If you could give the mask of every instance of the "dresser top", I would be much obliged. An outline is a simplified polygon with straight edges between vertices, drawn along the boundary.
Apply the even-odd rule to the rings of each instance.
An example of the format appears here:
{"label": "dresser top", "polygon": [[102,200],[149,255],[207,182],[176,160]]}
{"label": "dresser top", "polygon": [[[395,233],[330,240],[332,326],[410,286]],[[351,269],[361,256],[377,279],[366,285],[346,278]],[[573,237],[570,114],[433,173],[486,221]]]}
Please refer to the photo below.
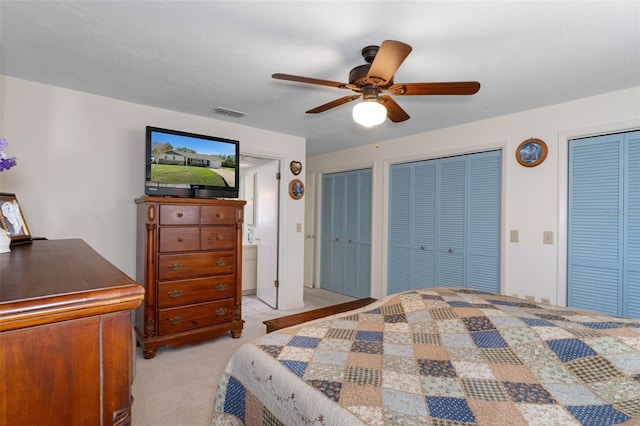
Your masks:
{"label": "dresser top", "polygon": [[31,243],[12,246],[10,252],[0,254],[0,330],[6,329],[7,323],[18,320],[31,322],[34,326],[33,318],[39,316],[74,317],[130,309],[140,304],[144,294],[144,289],[100,255],[81,239],[67,239],[65,240],[38,240]]}

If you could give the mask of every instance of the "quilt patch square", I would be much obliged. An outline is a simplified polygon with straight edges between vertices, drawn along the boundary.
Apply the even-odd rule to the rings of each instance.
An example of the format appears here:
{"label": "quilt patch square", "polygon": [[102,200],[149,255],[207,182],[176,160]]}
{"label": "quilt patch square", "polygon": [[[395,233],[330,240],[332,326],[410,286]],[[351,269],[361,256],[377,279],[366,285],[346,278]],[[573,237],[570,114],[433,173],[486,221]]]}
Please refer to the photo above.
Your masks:
{"label": "quilt patch square", "polygon": [[542,385],[538,384],[507,382],[503,382],[503,385],[512,401],[518,403],[541,404],[553,404],[557,402],[555,400]]}
{"label": "quilt patch square", "polygon": [[303,379],[307,381],[312,380],[327,380],[340,382],[344,381],[344,369],[342,365],[318,363],[319,362],[313,362],[308,364],[305,370]]}
{"label": "quilt patch square", "polygon": [[434,309],[430,309],[431,317],[435,320],[453,319],[457,319],[458,318],[454,311],[450,308],[432,308]]}
{"label": "quilt patch square", "polygon": [[556,405],[542,404],[544,405],[526,404],[524,403],[516,405],[520,412],[524,417],[526,419],[527,425],[536,426],[581,426],[581,424],[570,414],[565,411],[562,407]]}
{"label": "quilt patch square", "polygon": [[461,318],[467,330],[471,332],[480,331],[495,330],[496,328],[495,326],[489,318],[485,316],[479,316],[475,317],[471,317]]}
{"label": "quilt patch square", "polygon": [[402,306],[402,304],[398,303],[394,304],[381,306],[378,310],[384,315],[389,315],[404,314],[404,310]]}
{"label": "quilt patch square", "polygon": [[417,333],[413,333],[413,343],[419,344],[434,345],[441,346],[442,342],[441,338],[439,334]]}
{"label": "quilt patch square", "polygon": [[471,332],[472,339],[477,347],[482,348],[497,348],[501,347],[505,348],[508,346],[501,336],[498,331],[482,331],[480,332]]}
{"label": "quilt patch square", "polygon": [[581,384],[570,384],[572,385],[564,384],[547,384],[546,388],[559,403],[563,405],[597,405],[604,404],[604,401],[587,388]]}
{"label": "quilt patch square", "polygon": [[303,377],[308,363],[299,361],[284,360],[280,360],[281,364],[288,368],[291,371],[299,377]]}
{"label": "quilt patch square", "polygon": [[620,403],[614,404],[614,408],[619,411],[630,417],[640,417],[640,398],[635,400],[622,402]]}
{"label": "quilt patch square", "polygon": [[438,377],[428,376],[422,376],[422,387],[424,395],[429,396],[440,396],[461,398],[465,398],[465,393],[459,378]]}
{"label": "quilt patch square", "polygon": [[274,414],[265,407],[263,407],[263,414],[262,425],[265,426],[285,426],[285,424],[280,421]]}
{"label": "quilt patch square", "polygon": [[415,394],[411,394],[390,389],[382,389],[382,396],[383,404],[390,410],[407,415],[425,417],[427,414],[426,404],[423,396]]}
{"label": "quilt patch square", "polygon": [[566,364],[567,368],[576,376],[581,380],[586,383],[605,381],[615,377],[621,377],[622,373],[606,359],[599,356],[593,356],[584,358],[576,359]]}
{"label": "quilt patch square", "polygon": [[613,425],[625,422],[631,418],[609,405],[594,405],[592,406],[570,406],[566,407],[569,412],[585,426],[592,426]]}
{"label": "quilt patch square", "polygon": [[587,327],[594,329],[608,329],[617,328],[620,326],[616,324],[609,322],[582,322],[581,324]]}
{"label": "quilt patch square", "polygon": [[258,347],[266,353],[270,355],[275,358],[279,358],[278,357],[282,351],[283,347],[282,346],[268,345],[259,345]]}
{"label": "quilt patch square", "polygon": [[530,326],[546,326],[551,327],[556,326],[548,321],[538,318],[528,318],[524,317],[519,319],[523,321],[523,322]]}
{"label": "quilt patch square", "polygon": [[384,322],[387,323],[405,323],[407,322],[407,318],[405,314],[403,313],[401,314],[394,314],[384,315]]}
{"label": "quilt patch square", "polygon": [[504,387],[497,381],[493,380],[469,379],[463,379],[462,382],[466,393],[470,398],[475,399],[489,401],[505,401],[509,399]]}
{"label": "quilt patch square", "polygon": [[534,313],[537,317],[551,321],[569,321],[564,317],[556,314],[546,313]]}
{"label": "quilt patch square", "polygon": [[560,339],[554,340],[547,341],[547,345],[549,346],[562,362],[568,362],[580,358],[596,355],[596,352],[583,342],[577,339]]}
{"label": "quilt patch square", "polygon": [[356,330],[345,329],[335,328],[331,328],[327,334],[327,338],[338,339],[352,340],[354,339],[356,334]]}
{"label": "quilt patch square", "polygon": [[515,365],[522,365],[523,363],[513,351],[507,347],[502,348],[484,348],[480,349],[481,353],[486,361],[490,364]]}
{"label": "quilt patch square", "polygon": [[370,354],[383,354],[383,346],[382,342],[374,342],[361,340],[357,340],[352,343],[351,352],[356,352]]}
{"label": "quilt patch square", "polygon": [[417,360],[420,370],[420,374],[427,376],[442,377],[457,377],[455,369],[452,364],[448,361],[433,360],[423,359]]}
{"label": "quilt patch square", "polygon": [[595,338],[602,337],[602,334],[592,329],[584,328],[570,328],[572,329],[568,329],[568,331],[578,338],[584,339],[589,338]]}
{"label": "quilt patch square", "polygon": [[291,346],[307,348],[316,348],[322,339],[319,338],[303,336],[295,336],[289,341],[288,345]]}
{"label": "quilt patch square", "polygon": [[346,368],[345,381],[359,385],[372,385],[380,388],[382,381],[382,375],[380,370],[372,369],[369,368],[351,367]]}
{"label": "quilt patch square", "polygon": [[246,389],[238,380],[230,376],[227,385],[227,393],[224,404],[224,411],[232,414],[238,417],[244,422],[245,418],[245,409]]}
{"label": "quilt patch square", "polygon": [[306,382],[310,384],[310,385],[322,392],[327,397],[337,402],[340,398],[340,394],[342,383],[322,380],[311,380]]}
{"label": "quilt patch square", "polygon": [[453,421],[475,423],[476,419],[469,407],[466,400],[457,398],[443,397],[428,397],[426,399],[430,415],[435,418],[441,419],[445,419]]}
{"label": "quilt patch square", "polygon": [[474,306],[470,303],[465,301],[450,301],[448,302],[451,307],[472,307]]}
{"label": "quilt patch square", "polygon": [[358,331],[355,336],[355,339],[360,341],[381,342],[383,341],[383,336],[384,336],[383,332],[362,331]]}
{"label": "quilt patch square", "polygon": [[433,308],[428,311],[431,313],[431,317],[435,320],[451,319],[455,319],[459,317],[458,316],[453,309],[449,308]]}

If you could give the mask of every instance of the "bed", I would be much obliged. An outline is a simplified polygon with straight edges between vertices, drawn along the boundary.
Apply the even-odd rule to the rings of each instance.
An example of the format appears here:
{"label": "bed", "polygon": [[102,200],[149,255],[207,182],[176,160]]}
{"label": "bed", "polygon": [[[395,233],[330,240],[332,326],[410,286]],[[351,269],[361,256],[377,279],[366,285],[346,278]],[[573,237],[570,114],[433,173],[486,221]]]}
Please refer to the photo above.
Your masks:
{"label": "bed", "polygon": [[640,424],[640,320],[623,318],[576,310],[480,291],[458,288],[437,288],[412,291],[391,295],[366,307],[266,334],[252,343],[242,345],[231,358],[219,383],[214,404],[214,425],[361,425],[589,425]]}

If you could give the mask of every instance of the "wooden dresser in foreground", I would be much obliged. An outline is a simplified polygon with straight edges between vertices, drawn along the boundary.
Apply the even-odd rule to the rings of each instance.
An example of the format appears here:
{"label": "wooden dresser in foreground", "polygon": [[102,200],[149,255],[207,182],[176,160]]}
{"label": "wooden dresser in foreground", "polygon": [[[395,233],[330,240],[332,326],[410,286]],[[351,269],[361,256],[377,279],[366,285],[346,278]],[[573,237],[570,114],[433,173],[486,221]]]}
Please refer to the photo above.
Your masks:
{"label": "wooden dresser in foreground", "polygon": [[232,337],[240,338],[244,322],[241,317],[241,276],[243,207],[246,202],[242,200],[224,200],[157,197],[146,196],[136,200],[138,207],[138,236],[137,281],[145,287],[145,302],[136,312],[136,333],[145,358],[154,358],[158,348],[166,345],[175,346],[201,342],[231,332]]}
{"label": "wooden dresser in foreground", "polygon": [[31,244],[12,246],[11,252],[0,254],[0,425],[129,425],[131,421],[131,384],[134,378],[135,346],[130,312],[140,304],[144,294],[143,289],[80,239],[35,241]]}

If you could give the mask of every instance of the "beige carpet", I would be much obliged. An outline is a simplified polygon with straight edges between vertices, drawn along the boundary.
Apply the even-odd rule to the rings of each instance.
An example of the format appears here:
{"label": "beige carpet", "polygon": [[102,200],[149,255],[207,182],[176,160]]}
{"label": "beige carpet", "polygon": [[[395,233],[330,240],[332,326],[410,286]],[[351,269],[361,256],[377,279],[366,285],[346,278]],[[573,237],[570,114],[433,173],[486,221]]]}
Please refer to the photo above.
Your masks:
{"label": "beige carpet", "polygon": [[143,358],[141,348],[137,347],[136,366],[136,375],[132,388],[133,397],[132,422],[133,426],[210,426],[212,419],[214,398],[218,382],[231,355],[241,344],[255,339],[265,333],[264,320],[353,300],[353,298],[324,290],[305,288],[304,299],[305,307],[294,311],[282,311],[274,310],[253,296],[243,296],[243,318],[245,322],[241,338],[235,340],[228,334],[216,339],[194,345],[190,345],[179,348],[160,348],[155,358],[147,360]]}

